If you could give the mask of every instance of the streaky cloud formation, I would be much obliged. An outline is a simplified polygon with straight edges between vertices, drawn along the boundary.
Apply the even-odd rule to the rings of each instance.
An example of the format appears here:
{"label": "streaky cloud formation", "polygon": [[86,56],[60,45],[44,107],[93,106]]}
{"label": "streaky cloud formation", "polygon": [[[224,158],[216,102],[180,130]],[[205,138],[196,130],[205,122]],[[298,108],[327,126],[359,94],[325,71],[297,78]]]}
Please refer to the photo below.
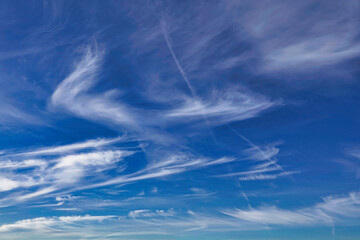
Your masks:
{"label": "streaky cloud formation", "polygon": [[308,212],[304,211],[292,211],[279,209],[275,207],[269,207],[265,208],[246,210],[241,210],[237,209],[232,212],[225,211],[224,213],[231,216],[247,221],[261,224],[282,225],[304,225],[319,224],[319,222],[326,222],[324,223],[330,222],[328,218],[325,214]]}
{"label": "streaky cloud formation", "polygon": [[340,216],[344,216],[353,218],[357,218],[358,215],[360,210],[360,193],[358,192],[351,192],[348,196],[344,197],[332,197],[334,196],[327,197],[323,199],[324,202],[317,205],[317,207],[330,214],[334,214]]}
{"label": "streaky cloud formation", "polygon": [[323,199],[323,202],[307,208],[292,210],[280,209],[274,206],[266,206],[256,209],[242,210],[238,209],[232,210],[225,210],[223,213],[239,219],[260,224],[279,225],[310,225],[315,224],[319,225],[324,224],[333,226],[334,222],[338,222],[340,216],[348,218],[357,218],[357,214],[360,210],[359,193],[354,192],[345,197],[335,197],[331,196]]}
{"label": "streaky cloud formation", "polygon": [[16,230],[39,231],[49,229],[49,230],[53,227],[61,227],[61,225],[69,224],[75,224],[79,222],[96,221],[100,222],[104,220],[113,218],[116,216],[94,216],[86,215],[84,216],[66,216],[46,218],[44,217],[22,220],[16,222],[12,224],[5,224],[0,227],[0,232],[7,232]]}
{"label": "streaky cloud formation", "polygon": [[[88,189],[117,184],[127,184],[144,180],[165,177],[215,165],[227,164],[235,161],[236,159],[232,157],[225,157],[214,159],[203,157],[198,157],[180,152],[176,154],[172,153],[167,156],[157,156],[161,158],[151,162],[147,166],[132,173],[123,173],[116,177],[107,176],[107,171],[114,169],[119,173],[124,172],[126,168],[127,163],[120,163],[123,159],[136,153],[134,150],[117,150],[113,147],[108,150],[99,150],[125,139],[117,136],[118,138],[89,140],[84,142],[52,147],[42,148],[38,150],[10,155],[5,155],[5,157],[14,157],[19,159],[6,162],[3,168],[11,168],[13,173],[1,179],[2,185],[1,191],[29,188],[32,192],[25,194],[13,193],[2,199],[1,203],[5,205],[12,205],[32,199],[37,198],[43,198],[52,193],[64,191],[69,192],[76,191],[80,189]],[[39,157],[51,157],[47,161],[41,160],[27,160],[28,155],[35,155]],[[28,171],[24,173],[17,173],[18,169],[28,168]],[[86,177],[89,184],[81,186]],[[77,152],[85,150],[88,152]],[[96,178],[103,175],[103,178]],[[90,179],[94,179],[92,183]]]}
{"label": "streaky cloud formation", "polygon": [[289,172],[285,172],[274,174],[252,174],[244,177],[240,177],[239,180],[242,181],[247,181],[264,180],[271,180],[279,178],[279,177],[290,176],[290,175],[298,173],[299,172],[293,171],[287,171]]}
{"label": "streaky cloud formation", "polygon": [[[171,209],[166,210],[162,209],[151,210],[147,209],[133,210],[126,215],[114,215],[94,216],[88,215],[49,217],[45,217],[21,220],[14,223],[0,225],[0,232],[6,233],[10,233],[14,231],[39,232],[50,235],[55,232],[65,236],[76,236],[83,231],[82,226],[86,224],[95,229],[100,225],[107,224],[103,232],[105,238],[113,236],[144,235],[152,233],[156,235],[169,235],[172,233],[162,228],[166,225],[167,229],[173,232],[183,231],[183,233],[195,231],[200,229],[204,231],[216,232],[225,229],[229,229],[233,230],[237,229],[248,230],[271,228],[277,226],[299,226],[310,227],[314,225],[319,226],[323,225],[333,227],[338,221],[337,216],[344,216],[350,218],[356,218],[356,214],[360,209],[358,193],[351,193],[346,197],[329,197],[322,202],[311,207],[307,208],[292,210],[287,210],[272,206],[266,206],[255,209],[243,210],[239,209],[225,210],[216,213],[206,214],[202,212],[195,212],[191,210],[187,210],[187,212]],[[90,231],[89,236],[95,237],[98,233]],[[335,208],[339,210],[344,207],[346,211],[334,211]],[[113,232],[116,228],[118,233]]]}
{"label": "streaky cloud formation", "polygon": [[84,142],[52,147],[42,148],[27,152],[25,152],[17,154],[18,155],[57,155],[66,154],[66,153],[75,151],[80,150],[92,148],[97,148],[112,144],[126,139],[126,137],[118,137],[116,138],[109,139],[101,138],[88,140]]}
{"label": "streaky cloud formation", "polygon": [[[272,3],[265,1],[260,1],[256,3],[244,2],[240,2],[236,3],[232,1],[227,2],[233,7],[234,11],[244,8],[249,9],[241,16],[237,17],[239,23],[245,27],[247,35],[257,46],[262,54],[264,64],[262,68],[266,71],[281,71],[285,72],[297,70],[302,70],[306,71],[340,63],[349,59],[359,56],[360,46],[356,39],[359,33],[357,28],[358,20],[356,16],[359,5],[357,1],[352,1],[341,7],[337,7],[339,2],[334,2],[334,4],[328,4],[324,1],[315,2],[310,0],[299,2],[286,2],[277,1]],[[306,14],[306,19],[301,18]]]}
{"label": "streaky cloud formation", "polygon": [[189,171],[199,168],[223,164],[235,161],[237,159],[226,157],[217,159],[201,158],[197,158],[193,156],[186,155],[179,153],[176,155],[171,155],[164,158],[158,161],[151,163],[145,168],[136,172],[123,176],[117,177],[105,182],[85,187],[85,189],[95,187],[119,184],[129,183],[142,180],[165,177]]}
{"label": "streaky cloud formation", "polygon": [[209,239],[213,240],[258,239],[296,240],[359,239],[360,213],[360,138],[357,131],[359,119],[359,78],[358,63],[360,55],[360,1],[319,0],[287,1],[272,0],[174,1],[153,0],[133,1],[4,1],[0,2],[0,144],[0,238],[6,240],[78,240],[123,239],[130,240]]}
{"label": "streaky cloud formation", "polygon": [[83,56],[79,62],[75,65],[75,70],[58,85],[51,98],[52,105],[61,107],[68,111],[85,118],[93,120],[97,120],[98,119],[117,124],[129,124],[133,121],[129,113],[125,109],[125,107],[120,105],[114,99],[117,91],[111,90],[101,94],[93,95],[87,93],[99,80],[103,54],[99,49],[95,48],[87,47]]}
{"label": "streaky cloud formation", "polygon": [[[6,170],[1,180],[2,184],[1,191],[7,191],[17,189],[29,188],[33,192],[19,195],[19,192],[10,194],[1,201],[6,205],[11,205],[31,199],[41,197],[48,194],[71,186],[75,187],[80,183],[82,178],[89,177],[97,172],[97,175],[110,169],[116,168],[120,171],[124,170],[125,165],[118,164],[122,159],[135,153],[134,151],[122,150],[106,150],[100,151],[101,148],[116,143],[123,138],[89,140],[84,142],[60,146],[43,148],[33,151],[11,155],[5,155],[4,158],[9,157],[15,158],[17,160],[8,160],[3,163],[1,169]],[[41,160],[27,159],[28,155],[35,155],[41,158],[51,156],[46,160]],[[74,152],[89,149],[90,151],[86,152],[74,153]],[[26,171],[18,171],[22,169],[26,169]],[[58,156],[53,157],[54,153]],[[91,150],[93,148],[97,150]]]}
{"label": "streaky cloud formation", "polygon": [[221,93],[224,95],[212,97],[210,100],[201,101],[203,100],[190,99],[186,99],[184,103],[180,107],[170,111],[167,115],[168,117],[181,119],[182,121],[197,120],[201,120],[205,115],[210,123],[216,125],[252,118],[257,116],[262,112],[279,104],[281,102],[273,102],[258,94],[253,94],[243,91],[228,91],[230,92]]}
{"label": "streaky cloud formation", "polygon": [[227,174],[218,175],[218,177],[230,177],[239,176],[238,181],[257,181],[272,180],[283,177],[288,177],[294,174],[300,173],[300,171],[288,171],[284,170],[282,166],[278,164],[277,156],[279,152],[279,148],[275,147],[279,143],[271,144],[264,146],[260,146],[256,145],[248,139],[236,131],[234,129],[230,128],[234,133],[242,138],[246,142],[252,147],[244,150],[244,154],[248,156],[244,160],[249,160],[254,163],[249,169],[245,171],[226,173]]}

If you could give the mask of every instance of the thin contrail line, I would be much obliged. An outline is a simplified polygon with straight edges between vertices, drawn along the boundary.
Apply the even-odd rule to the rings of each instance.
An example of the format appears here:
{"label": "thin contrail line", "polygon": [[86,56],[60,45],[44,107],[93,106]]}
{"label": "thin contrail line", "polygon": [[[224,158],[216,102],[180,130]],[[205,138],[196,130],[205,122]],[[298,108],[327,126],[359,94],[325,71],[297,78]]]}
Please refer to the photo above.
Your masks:
{"label": "thin contrail line", "polygon": [[169,32],[167,27],[166,18],[165,20],[166,17],[164,13],[162,13],[161,26],[164,38],[168,48],[175,63],[179,71],[187,85],[193,97],[197,96],[196,95],[195,91],[190,82],[186,74],[175,53],[173,49],[171,37],[169,36]]}
{"label": "thin contrail line", "polygon": [[[169,34],[166,18],[164,11],[163,11],[161,15],[161,26],[163,35],[168,48],[180,74],[182,75],[183,79],[187,85],[193,97],[197,97],[196,93],[189,80],[186,73],[183,68],[178,59],[173,49],[172,42],[172,40]],[[264,158],[268,160],[269,161],[271,161],[267,155],[256,145],[253,143],[247,138],[229,126],[227,126],[252,147],[254,148],[262,154]],[[204,118],[204,119],[209,127],[209,123],[206,114],[202,114]],[[243,190],[242,192],[244,197],[248,202],[250,204],[249,200],[245,192]],[[280,165],[276,164],[274,165],[280,168],[284,173],[285,171]],[[211,133],[215,141],[217,140],[211,130]],[[239,185],[241,189],[241,185],[238,179],[237,178],[238,184]]]}
{"label": "thin contrail line", "polygon": [[[228,124],[227,126],[228,128],[243,140],[261,154],[266,160],[270,162],[272,161],[264,152],[264,151],[251,141],[243,135],[230,126]],[[278,164],[276,163],[273,163],[274,165],[280,169],[285,173],[287,172]],[[275,157],[274,158],[277,162],[277,158]]]}
{"label": "thin contrail line", "polygon": [[[192,97],[196,99],[200,99],[197,95],[189,79],[188,78],[186,73],[179,61],[173,49],[171,35],[170,37],[169,33],[166,20],[166,14],[163,9],[161,16],[161,26],[163,35],[167,46],[176,65],[178,70],[190,91]],[[206,113],[204,113],[203,109],[200,109],[201,114],[205,122],[210,129],[210,133],[215,143],[217,140],[212,130],[211,129],[211,124],[210,124],[208,119]]]}
{"label": "thin contrail line", "polygon": [[[163,35],[168,48],[180,74],[181,74],[183,79],[187,85],[191,93],[193,98],[198,98],[196,93],[194,89],[191,84],[190,80],[188,79],[187,75],[179,61],[173,49],[172,40],[170,35],[169,34],[168,28],[166,20],[166,14],[163,10],[161,16],[161,26]],[[238,178],[235,177],[235,180],[243,196],[246,200],[247,201],[249,206],[251,207],[250,201],[247,195],[243,189]],[[202,113],[204,120],[209,127],[210,125],[206,114],[202,112]],[[241,135],[242,139],[252,146],[258,147],[250,142],[248,139]],[[210,132],[214,141],[216,142],[217,140],[211,129]],[[229,165],[228,167],[231,169]]]}
{"label": "thin contrail line", "polygon": [[[179,61],[174,51],[171,37],[169,33],[167,24],[166,19],[166,15],[164,11],[162,11],[161,18],[161,26],[163,35],[167,46],[176,65],[178,70],[190,91],[193,98],[198,98],[196,93],[194,89],[191,84],[190,80],[188,79],[187,75]],[[256,145],[253,143],[247,138],[228,125],[229,128],[234,132],[248,144],[259,152],[261,153],[266,160],[271,161],[267,155]],[[251,204],[249,199],[247,195],[243,189],[238,178],[235,177],[238,188],[239,187],[242,194],[245,199],[248,203],[249,207],[251,207]],[[206,123],[210,128],[210,125],[206,114],[202,112],[203,118]],[[210,129],[210,132],[214,141],[217,142],[217,140],[213,132]],[[282,170],[284,172],[285,172],[283,168],[275,162],[275,166]]]}

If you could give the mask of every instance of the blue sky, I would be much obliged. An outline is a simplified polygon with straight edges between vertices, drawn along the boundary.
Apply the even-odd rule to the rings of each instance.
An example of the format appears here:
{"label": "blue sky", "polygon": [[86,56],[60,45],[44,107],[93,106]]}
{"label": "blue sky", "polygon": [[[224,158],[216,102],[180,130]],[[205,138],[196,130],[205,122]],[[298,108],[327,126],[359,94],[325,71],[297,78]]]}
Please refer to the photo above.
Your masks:
{"label": "blue sky", "polygon": [[340,1],[262,1],[160,1],[16,1],[0,1],[0,239],[101,239],[152,240],[319,239],[358,239],[360,235],[360,112],[359,108],[360,0]]}

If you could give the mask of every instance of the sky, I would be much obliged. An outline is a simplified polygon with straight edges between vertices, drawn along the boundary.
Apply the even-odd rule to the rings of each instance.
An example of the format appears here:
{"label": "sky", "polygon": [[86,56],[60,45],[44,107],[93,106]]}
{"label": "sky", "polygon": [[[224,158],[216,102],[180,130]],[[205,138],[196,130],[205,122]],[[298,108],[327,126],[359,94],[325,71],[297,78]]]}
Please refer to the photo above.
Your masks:
{"label": "sky", "polygon": [[0,6],[0,240],[15,240],[63,239],[72,240],[146,240],[329,240],[351,240],[360,238],[360,64],[360,0],[312,0],[295,1],[285,0],[232,0],[212,1],[140,0],[74,1],[3,0]]}

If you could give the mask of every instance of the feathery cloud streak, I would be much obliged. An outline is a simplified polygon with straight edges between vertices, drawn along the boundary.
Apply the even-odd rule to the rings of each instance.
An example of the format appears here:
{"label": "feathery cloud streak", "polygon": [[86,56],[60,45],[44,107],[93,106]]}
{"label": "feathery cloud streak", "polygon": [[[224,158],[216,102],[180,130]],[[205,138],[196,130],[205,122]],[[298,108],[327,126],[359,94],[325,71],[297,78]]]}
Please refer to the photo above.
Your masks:
{"label": "feathery cloud streak", "polygon": [[77,216],[42,217],[17,221],[9,224],[4,224],[0,226],[0,232],[7,234],[14,232],[25,231],[29,233],[34,232],[40,233],[44,236],[50,235],[56,232],[64,235],[68,231],[70,236],[85,236],[90,233],[84,231],[84,226],[92,226],[96,231],[90,230],[91,236],[102,237],[106,238],[113,236],[139,235],[149,234],[151,232],[155,234],[164,234],[169,235],[175,232],[181,232],[184,234],[199,231],[222,231],[225,229],[233,231],[236,230],[253,230],[268,229],[274,226],[304,227],[317,226],[328,226],[332,227],[334,223],[338,224],[342,224],[338,216],[354,219],[360,210],[359,193],[354,192],[344,197],[326,197],[323,202],[306,208],[291,210],[282,209],[274,206],[266,206],[247,210],[235,209],[224,210],[220,212],[195,212],[191,210],[183,211],[171,209],[153,209],[155,210],[145,209],[135,210],[129,211],[127,215],[113,215],[93,216],[89,215]]}
{"label": "feathery cloud streak", "polygon": [[101,75],[101,67],[103,54],[99,49],[88,47],[81,59],[75,66],[75,70],[58,85],[51,98],[51,102],[55,106],[61,107],[74,114],[90,120],[102,120],[109,123],[122,124],[130,124],[134,122],[130,114],[126,111],[124,106],[120,105],[114,98],[117,91],[111,90],[101,94],[89,94],[87,91],[94,86],[98,82]]}

